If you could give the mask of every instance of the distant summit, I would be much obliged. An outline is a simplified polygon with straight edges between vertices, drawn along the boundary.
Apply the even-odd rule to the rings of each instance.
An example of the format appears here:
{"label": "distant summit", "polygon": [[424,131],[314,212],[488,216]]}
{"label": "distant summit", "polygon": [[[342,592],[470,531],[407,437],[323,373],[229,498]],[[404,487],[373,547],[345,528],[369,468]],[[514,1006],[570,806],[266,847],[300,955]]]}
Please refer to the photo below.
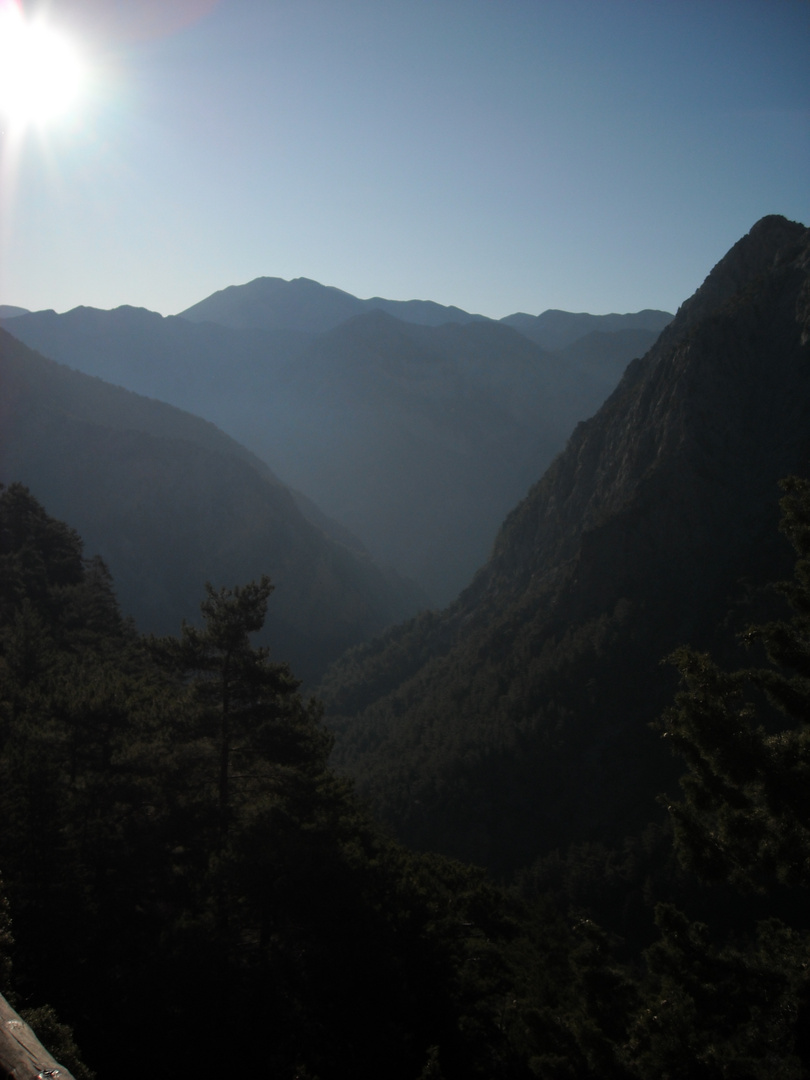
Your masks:
{"label": "distant summit", "polygon": [[377,310],[387,313],[407,322],[430,326],[451,322],[463,323],[486,319],[480,315],[473,315],[456,308],[422,300],[396,301],[376,297],[363,300],[333,286],[326,286],[306,278],[298,278],[291,281],[270,277],[261,277],[243,285],[226,287],[180,313],[181,317],[194,322],[212,322],[238,329],[283,329],[319,333],[330,330],[350,318]]}
{"label": "distant summit", "polygon": [[[659,331],[642,329],[590,330],[589,316],[572,316],[584,336],[553,354],[504,322],[478,318],[429,302],[358,301],[347,293],[306,280],[261,279],[223,292],[196,306],[225,321],[196,321],[125,305],[109,312],[82,306],[62,314],[46,311],[25,314],[7,323],[15,337],[54,360],[144,395],[162,400],[210,420],[266,461],[285,482],[360,539],[377,562],[418,583],[432,604],[444,605],[456,596],[486,559],[503,518],[562,448],[577,422],[593,414],[616,385],[627,363],[649,350]],[[324,325],[346,312],[375,304],[392,306],[400,315],[377,307],[354,314],[319,334],[294,327]],[[249,323],[263,318],[277,324],[268,328],[227,325],[227,320]]]}
{"label": "distant summit", "polygon": [[615,333],[627,330],[642,330],[658,334],[672,319],[672,313],[654,310],[625,314],[596,315],[549,310],[535,316],[519,312],[497,321],[454,307],[423,300],[396,301],[377,297],[363,300],[332,286],[325,286],[306,278],[290,280],[262,276],[246,284],[224,288],[180,313],[180,317],[195,322],[209,322],[237,329],[285,330],[312,333],[323,333],[358,315],[381,311],[406,323],[435,327],[449,323],[500,322],[515,329],[545,349],[559,350],[594,332]]}
{"label": "distant summit", "polygon": [[673,318],[671,313],[650,309],[646,309],[636,313],[596,315],[585,313],[573,313],[555,309],[550,309],[537,316],[519,313],[507,316],[500,321],[514,328],[544,348],[551,350],[561,350],[592,332],[615,333],[628,330],[641,330],[659,333]]}
{"label": "distant summit", "polygon": [[24,314],[28,314],[28,309],[11,305],[0,305],[0,319],[9,319]]}

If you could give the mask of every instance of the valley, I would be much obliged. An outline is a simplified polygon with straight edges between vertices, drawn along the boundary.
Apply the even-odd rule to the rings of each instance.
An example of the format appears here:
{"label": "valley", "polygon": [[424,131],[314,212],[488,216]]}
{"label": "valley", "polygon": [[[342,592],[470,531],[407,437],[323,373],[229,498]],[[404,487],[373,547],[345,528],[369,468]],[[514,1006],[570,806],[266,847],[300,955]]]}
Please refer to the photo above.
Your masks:
{"label": "valley", "polygon": [[234,1054],[281,1078],[522,1080],[803,1077],[807,1066],[810,822],[807,810],[810,572],[810,229],[775,215],[760,219],[676,312],[602,316],[550,311],[495,321],[426,302],[363,301],[311,281],[264,278],[217,293],[176,317],[135,309],[2,313],[0,369],[0,991],[34,1028],[67,1075],[177,1076],[196,1053],[206,1074],[229,1075]]}

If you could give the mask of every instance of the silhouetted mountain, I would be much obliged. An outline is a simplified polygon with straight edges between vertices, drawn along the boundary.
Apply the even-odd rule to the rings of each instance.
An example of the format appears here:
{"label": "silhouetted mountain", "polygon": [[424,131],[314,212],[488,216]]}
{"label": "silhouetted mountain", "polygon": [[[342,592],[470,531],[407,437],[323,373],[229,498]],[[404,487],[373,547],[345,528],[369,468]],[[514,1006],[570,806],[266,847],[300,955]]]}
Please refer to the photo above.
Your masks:
{"label": "silhouetted mountain", "polygon": [[414,588],[378,570],[363,552],[334,542],[304,518],[292,494],[260,460],[209,423],[167,405],[135,395],[41,357],[0,330],[0,376],[3,388],[0,419],[0,482],[23,481],[48,509],[81,531],[90,553],[101,553],[114,575],[123,610],[145,630],[176,632],[182,619],[196,616],[206,580],[229,587],[269,573],[276,587],[268,618],[267,637],[275,654],[294,663],[299,673],[311,678],[329,658],[420,606],[422,598]]}
{"label": "silhouetted mountain", "polygon": [[566,438],[571,434],[575,423],[592,415],[615,388],[630,361],[642,357],[660,336],[656,331],[637,329],[626,329],[615,331],[591,331],[560,350],[547,354],[553,358],[560,374],[565,373],[567,377],[559,379],[559,389],[565,414],[573,420],[566,433]]}
{"label": "silhouetted mountain", "polygon": [[[344,291],[303,277],[289,281],[278,278],[262,277],[245,284],[224,288],[180,313],[180,317],[197,322],[211,322],[234,328],[286,329],[310,333],[319,333],[332,329],[351,318],[374,311],[381,311],[406,322],[429,326],[438,326],[447,323],[465,324],[473,321],[493,321],[484,316],[467,312],[459,308],[422,300],[395,301],[378,297],[360,299]],[[546,349],[562,349],[588,334],[598,330],[607,333],[630,329],[653,331],[657,334],[672,318],[671,313],[649,310],[625,315],[613,314],[598,316],[549,309],[538,316],[518,313],[505,317],[501,322],[517,330]]]}
{"label": "silhouetted mountain", "polygon": [[593,418],[577,427],[565,450],[503,524],[491,559],[455,603],[442,614],[423,615],[349,655],[333,668],[323,688],[338,737],[337,757],[380,813],[409,841],[506,870],[570,840],[599,839],[618,844],[655,816],[655,794],[674,784],[671,760],[648,725],[672,696],[675,676],[659,661],[680,643],[717,648],[716,629],[725,620],[722,641],[745,627],[764,600],[757,587],[790,572],[790,549],[778,533],[778,479],[810,467],[810,229],[771,216],[760,221],[721,261],[644,358],[631,364],[616,390]]}
{"label": "silhouetted mountain", "polygon": [[293,331],[236,330],[218,325],[196,325],[178,317],[164,317],[147,309],[123,306],[110,311],[81,306],[61,315],[51,310],[29,313],[14,319],[6,328],[26,344],[57,361],[139,393],[175,404],[224,426],[241,415],[240,397],[270,392],[275,371],[296,355],[314,336]]}
{"label": "silhouetted mountain", "polygon": [[548,355],[509,328],[490,322],[419,327],[378,312],[355,318],[316,340],[288,369],[279,387],[277,412],[267,456],[291,484],[310,493],[319,505],[362,537],[374,555],[420,583],[438,602],[448,602],[464,587],[489,554],[499,522],[563,446],[575,423],[595,411],[617,382],[621,372],[608,365],[587,367],[573,354],[563,358]]}
{"label": "silhouetted mountain", "polygon": [[82,307],[62,315],[43,311],[15,318],[9,326],[24,342],[61,362],[196,413],[212,421],[270,463],[283,480],[309,496],[321,510],[359,536],[377,561],[420,583],[435,604],[450,602],[485,560],[503,517],[563,446],[575,423],[593,413],[614,387],[627,360],[642,354],[655,336],[647,331],[624,331],[589,336],[553,357],[507,326],[486,320],[429,327],[399,320],[380,311],[365,313],[318,337],[293,330],[238,329],[123,307],[108,312]]}
{"label": "silhouetted mountain", "polygon": [[404,321],[433,326],[448,322],[467,322],[486,318],[479,315],[472,315],[456,307],[446,307],[430,301],[394,301],[378,297],[362,300],[340,289],[305,278],[288,281],[278,278],[261,277],[243,285],[225,288],[180,313],[180,317],[197,322],[211,322],[236,328],[284,329],[318,333],[332,329],[348,319],[372,311],[383,311]]}
{"label": "silhouetted mountain", "polygon": [[652,332],[657,336],[673,317],[671,313],[648,309],[636,313],[622,314],[593,315],[585,313],[573,313],[554,309],[550,309],[536,316],[518,313],[505,317],[502,322],[514,328],[544,348],[552,350],[563,349],[592,332],[612,333],[629,330],[643,330]]}
{"label": "silhouetted mountain", "polygon": [[28,309],[23,308],[10,305],[0,305],[0,319],[6,319],[15,317],[27,313]]}

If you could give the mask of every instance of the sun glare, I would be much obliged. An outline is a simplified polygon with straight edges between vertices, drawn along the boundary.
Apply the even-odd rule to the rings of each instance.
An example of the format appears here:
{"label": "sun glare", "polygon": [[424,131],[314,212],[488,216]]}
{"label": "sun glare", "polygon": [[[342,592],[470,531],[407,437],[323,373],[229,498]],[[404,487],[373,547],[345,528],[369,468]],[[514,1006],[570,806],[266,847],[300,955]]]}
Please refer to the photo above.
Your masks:
{"label": "sun glare", "polygon": [[66,113],[77,100],[82,80],[82,66],[78,52],[68,38],[43,20],[27,21],[16,3],[4,4],[0,1],[0,119],[15,127],[46,123]]}

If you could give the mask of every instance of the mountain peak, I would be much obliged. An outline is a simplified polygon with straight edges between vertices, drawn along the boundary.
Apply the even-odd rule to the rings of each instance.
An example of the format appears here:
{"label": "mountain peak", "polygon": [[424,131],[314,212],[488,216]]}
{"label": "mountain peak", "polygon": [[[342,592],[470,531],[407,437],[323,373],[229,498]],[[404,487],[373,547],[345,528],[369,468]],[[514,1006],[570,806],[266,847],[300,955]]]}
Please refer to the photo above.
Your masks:
{"label": "mountain peak", "polygon": [[196,322],[207,321],[235,328],[284,329],[308,333],[321,333],[332,329],[353,316],[379,309],[405,321],[434,326],[449,322],[465,322],[482,320],[483,316],[468,313],[456,308],[420,300],[398,301],[378,297],[362,299],[334,286],[327,286],[303,276],[288,281],[278,278],[261,277],[240,286],[232,286],[219,291],[180,313],[181,318]]}
{"label": "mountain peak", "polygon": [[351,658],[352,669],[338,663],[321,693],[338,734],[336,759],[388,823],[410,842],[508,872],[536,857],[540,843],[547,852],[583,838],[614,843],[643,829],[656,795],[674,781],[649,734],[649,722],[668,703],[673,689],[659,662],[682,642],[707,649],[721,624],[744,629],[753,603],[766,603],[761,585],[790,571],[777,524],[778,479],[809,470],[810,433],[810,229],[772,215],[759,223],[722,259],[645,356],[631,364],[619,386],[592,418],[578,425],[563,452],[506,519],[489,560],[452,606],[431,620],[414,621]]}
{"label": "mountain peak", "polygon": [[758,221],[745,236],[740,239],[714,267],[696,293],[681,306],[668,331],[672,334],[681,333],[697,322],[724,306],[729,300],[780,263],[790,261],[802,243],[806,241],[808,230],[802,223],[791,221],[780,215],[767,215]]}

